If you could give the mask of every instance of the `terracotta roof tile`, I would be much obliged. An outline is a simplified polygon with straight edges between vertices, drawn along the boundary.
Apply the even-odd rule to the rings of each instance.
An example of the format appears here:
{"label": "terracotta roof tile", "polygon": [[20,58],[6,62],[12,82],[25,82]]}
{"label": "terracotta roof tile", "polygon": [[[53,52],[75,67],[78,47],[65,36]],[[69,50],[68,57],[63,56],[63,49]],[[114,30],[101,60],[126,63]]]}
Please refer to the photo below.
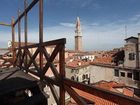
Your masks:
{"label": "terracotta roof tile", "polygon": [[74,60],[72,61],[67,63],[66,66],[66,67],[70,67],[75,68],[84,67],[89,65],[89,62],[87,62],[79,60]]}
{"label": "terracotta roof tile", "polygon": [[112,57],[99,57],[101,58],[97,58],[92,62],[94,63],[98,63],[107,64],[111,64],[112,62]]}
{"label": "terracotta roof tile", "polygon": [[134,91],[130,89],[126,88],[123,89],[123,94],[128,96],[133,97],[134,95]]}
{"label": "terracotta roof tile", "polygon": [[[99,83],[95,84],[95,86],[105,89],[116,92],[119,92],[117,90],[112,87],[120,87],[125,86],[121,89],[123,89],[123,93],[122,94],[133,97],[133,93],[134,94],[132,90],[127,88],[126,87],[125,85],[121,83],[121,84],[118,83],[113,81],[109,82],[105,81],[100,81],[102,82],[97,82]],[[81,96],[91,101],[95,102],[95,105],[119,105],[110,101],[97,96],[95,95],[97,94],[92,95],[94,94],[90,94],[86,92],[82,91],[78,89],[74,89],[76,88],[73,89]],[[129,105],[128,102],[127,105]],[[126,104],[125,102],[124,105]]]}
{"label": "terracotta roof tile", "polygon": [[125,85],[121,83],[118,83],[114,81],[106,82],[108,81],[105,81],[101,82],[103,81],[99,82],[93,86],[95,86],[98,87],[112,91],[116,92],[115,89],[112,88],[116,87],[124,87]]}
{"label": "terracotta roof tile", "polygon": [[95,102],[95,105],[118,105],[112,102],[99,97],[95,95],[90,94],[86,92],[82,91],[78,89],[74,89],[79,95],[85,98],[94,102]]}

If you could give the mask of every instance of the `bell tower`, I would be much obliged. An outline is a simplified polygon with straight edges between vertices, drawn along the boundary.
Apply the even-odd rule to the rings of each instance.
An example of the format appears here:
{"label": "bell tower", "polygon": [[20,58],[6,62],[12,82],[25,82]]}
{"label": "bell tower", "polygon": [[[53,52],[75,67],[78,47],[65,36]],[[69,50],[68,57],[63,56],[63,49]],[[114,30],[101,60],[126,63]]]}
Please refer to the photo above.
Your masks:
{"label": "bell tower", "polygon": [[75,51],[82,51],[82,35],[81,28],[80,19],[81,18],[77,17],[76,24],[75,37]]}

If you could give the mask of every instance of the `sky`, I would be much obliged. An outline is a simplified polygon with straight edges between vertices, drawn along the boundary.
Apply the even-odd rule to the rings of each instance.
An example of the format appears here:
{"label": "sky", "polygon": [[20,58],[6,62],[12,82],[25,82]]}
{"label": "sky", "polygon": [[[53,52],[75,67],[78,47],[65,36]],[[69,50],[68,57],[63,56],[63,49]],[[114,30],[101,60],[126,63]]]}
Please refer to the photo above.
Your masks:
{"label": "sky", "polygon": [[[83,50],[88,51],[103,50],[107,50],[124,46],[125,42],[124,40],[126,37],[135,36],[137,37],[137,33],[140,33],[140,0],[44,0],[44,26],[43,24],[44,30],[43,29],[44,35],[44,41],[52,40],[62,38],[66,38],[67,40],[66,48],[71,50],[74,49],[74,42],[75,30],[76,16],[80,17],[81,25],[82,25],[83,45]],[[17,17],[17,13],[18,9],[20,9],[22,13],[24,9],[23,3],[24,5],[24,0],[12,0],[1,0],[0,3],[0,22],[11,23],[11,19],[13,16],[16,21]],[[38,15],[38,5],[37,5],[29,12],[28,17],[28,41],[37,43],[38,42],[38,24],[39,20]],[[11,28],[9,27],[0,26],[0,47],[7,47],[7,42],[12,39],[11,38]],[[21,20],[22,24],[21,23],[22,30],[22,41],[24,41],[24,19]],[[17,35],[17,25],[16,28],[16,40],[18,40]],[[29,3],[33,0],[28,0],[28,4]],[[127,27],[127,31],[125,31],[125,26]]]}

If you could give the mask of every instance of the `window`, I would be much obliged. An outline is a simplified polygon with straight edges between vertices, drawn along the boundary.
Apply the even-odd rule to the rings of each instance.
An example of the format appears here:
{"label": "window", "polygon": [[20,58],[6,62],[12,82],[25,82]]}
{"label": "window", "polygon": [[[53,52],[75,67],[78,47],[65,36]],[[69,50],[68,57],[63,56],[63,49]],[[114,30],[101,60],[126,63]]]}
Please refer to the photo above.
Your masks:
{"label": "window", "polygon": [[82,76],[83,80],[85,79],[85,75]]}
{"label": "window", "polygon": [[129,53],[129,60],[135,60],[135,54],[133,53]]}
{"label": "window", "polygon": [[130,78],[132,78],[132,73],[127,73],[127,77]]}
{"label": "window", "polygon": [[74,76],[72,76],[71,79],[74,80]]}
{"label": "window", "polygon": [[86,79],[88,79],[88,74],[86,74]]}
{"label": "window", "polygon": [[76,71],[77,75],[79,72],[78,68]]}
{"label": "window", "polygon": [[118,69],[114,69],[114,76],[120,77],[119,76],[119,70]]}
{"label": "window", "polygon": [[121,76],[124,77],[125,77],[125,73],[123,72],[121,72]]}
{"label": "window", "polygon": [[79,81],[79,78],[77,76],[77,81]]}
{"label": "window", "polygon": [[56,63],[55,66],[54,64],[55,68],[57,67]]}
{"label": "window", "polygon": [[75,72],[74,71],[74,69],[71,69],[71,73]]}
{"label": "window", "polygon": [[136,80],[140,80],[139,76],[139,72],[138,71],[134,71],[134,75],[133,79]]}

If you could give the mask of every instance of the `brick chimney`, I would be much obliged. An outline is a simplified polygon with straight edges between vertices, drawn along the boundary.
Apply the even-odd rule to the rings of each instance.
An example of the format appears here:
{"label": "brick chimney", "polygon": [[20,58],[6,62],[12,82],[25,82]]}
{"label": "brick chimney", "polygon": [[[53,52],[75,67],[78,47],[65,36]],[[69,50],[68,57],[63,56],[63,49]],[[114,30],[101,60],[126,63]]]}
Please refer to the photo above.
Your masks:
{"label": "brick chimney", "polygon": [[140,67],[140,33],[138,33],[138,49],[137,56],[137,60],[138,62],[137,61],[138,67],[139,69]]}

